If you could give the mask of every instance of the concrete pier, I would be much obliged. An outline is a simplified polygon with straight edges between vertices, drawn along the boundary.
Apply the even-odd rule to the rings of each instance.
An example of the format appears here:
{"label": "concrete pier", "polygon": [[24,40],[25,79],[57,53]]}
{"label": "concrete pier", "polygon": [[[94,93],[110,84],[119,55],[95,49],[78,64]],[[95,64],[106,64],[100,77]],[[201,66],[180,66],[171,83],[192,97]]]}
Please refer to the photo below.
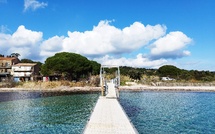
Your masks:
{"label": "concrete pier", "polygon": [[84,134],[134,134],[138,133],[134,127],[125,113],[123,109],[119,103],[117,99],[112,99],[104,97],[101,96],[98,100],[90,119],[84,131]]}
{"label": "concrete pier", "polygon": [[115,98],[115,100],[118,96],[117,95],[117,91],[115,89],[115,84],[112,82],[108,83],[107,84],[108,88],[106,89],[108,89],[107,93],[106,98]]}
{"label": "concrete pier", "polygon": [[118,88],[120,84],[120,72],[119,67],[113,66],[117,68],[116,76],[115,79],[107,80],[105,77],[106,72],[105,72],[104,68],[108,67],[109,68],[112,66],[101,66],[100,73],[101,94],[101,95],[97,102],[93,112],[88,123],[87,124],[83,133],[86,134],[134,134],[138,133],[124,111],[119,102],[117,98],[119,98]]}

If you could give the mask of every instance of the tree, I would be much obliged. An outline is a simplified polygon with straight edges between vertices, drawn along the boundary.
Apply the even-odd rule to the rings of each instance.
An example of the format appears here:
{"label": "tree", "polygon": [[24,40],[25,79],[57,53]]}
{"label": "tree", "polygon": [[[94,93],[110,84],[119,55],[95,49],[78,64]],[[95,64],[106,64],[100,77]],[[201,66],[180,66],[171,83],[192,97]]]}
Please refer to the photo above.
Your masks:
{"label": "tree", "polygon": [[19,57],[21,55],[18,53],[13,53],[9,56],[14,57]]}
{"label": "tree", "polygon": [[130,78],[136,80],[140,80],[141,79],[141,75],[140,71],[139,71],[136,69],[132,69],[128,71],[128,74]]}
{"label": "tree", "polygon": [[121,66],[123,67],[120,67],[120,74],[128,76],[129,69],[130,70],[134,68],[126,66]]}
{"label": "tree", "polygon": [[92,72],[92,67],[91,63],[87,58],[82,56],[78,54],[66,52],[60,52],[62,53],[57,53],[53,56],[46,59],[45,63],[42,67],[42,69],[41,71],[43,75],[55,75],[53,74],[63,75],[67,77],[67,78],[71,80],[73,79],[77,80],[82,77],[86,77],[88,74]]}
{"label": "tree", "polygon": [[168,76],[173,78],[177,78],[178,76],[179,74],[180,76],[181,71],[182,70],[172,65],[165,65],[163,66],[158,69],[158,73],[161,77],[165,77]]}
{"label": "tree", "polygon": [[100,71],[101,64],[100,64],[95,61],[91,61],[92,69],[92,75],[97,75],[101,72]]}
{"label": "tree", "polygon": [[29,59],[21,59],[21,61],[19,62],[24,63],[35,63],[35,62]]}
{"label": "tree", "polygon": [[194,77],[191,72],[190,72],[186,70],[181,70],[180,77],[179,75],[180,79],[184,80],[188,80],[186,81],[194,79]]}

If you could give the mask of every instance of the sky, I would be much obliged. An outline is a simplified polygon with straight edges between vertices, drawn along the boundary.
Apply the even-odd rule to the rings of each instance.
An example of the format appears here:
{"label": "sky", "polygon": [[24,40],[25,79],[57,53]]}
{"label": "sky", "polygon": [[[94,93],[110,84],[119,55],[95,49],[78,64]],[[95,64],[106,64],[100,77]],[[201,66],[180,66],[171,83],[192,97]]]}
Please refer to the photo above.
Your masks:
{"label": "sky", "polygon": [[189,70],[196,70],[215,71],[215,7],[215,0],[98,0],[6,0],[0,0],[0,54],[9,55],[12,53],[20,53],[20,59],[29,59],[44,63],[47,58],[53,56],[57,53],[62,52],[70,52],[80,54],[103,65],[114,65],[135,67],[140,68],[157,69],[164,65],[173,65],[179,68]]}

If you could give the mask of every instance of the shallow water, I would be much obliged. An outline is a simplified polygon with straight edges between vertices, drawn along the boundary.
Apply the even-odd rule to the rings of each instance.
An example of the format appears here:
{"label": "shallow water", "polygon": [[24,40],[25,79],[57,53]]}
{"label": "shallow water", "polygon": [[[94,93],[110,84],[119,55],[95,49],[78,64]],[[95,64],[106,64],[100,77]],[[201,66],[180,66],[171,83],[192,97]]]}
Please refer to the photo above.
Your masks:
{"label": "shallow water", "polygon": [[145,134],[167,134],[165,133],[172,134],[178,133],[201,134],[210,134],[215,133],[215,93],[188,92],[120,92],[120,102],[129,117],[139,132]]}
{"label": "shallow water", "polygon": [[[42,94],[36,94],[30,95],[30,99],[25,99],[29,97],[29,93],[28,95],[24,95],[25,97],[14,97],[19,99],[17,100],[0,102],[0,134],[13,133],[68,133],[72,134],[72,133],[76,134],[82,132],[94,106],[98,98],[99,94],[79,94],[62,96],[44,97],[40,98]],[[12,97],[17,96],[13,94]],[[34,97],[37,99],[32,99]]]}
{"label": "shallow water", "polygon": [[[99,93],[91,94],[75,94],[67,95],[60,93],[19,92],[15,93],[0,93],[0,118],[0,134],[17,133],[51,133],[55,134],[62,133],[78,134],[82,132],[99,96]],[[119,100],[124,109],[139,133],[148,134],[156,134],[189,133],[210,134],[215,133],[215,93],[187,92],[120,92],[120,98]],[[53,97],[46,97],[51,96]]]}

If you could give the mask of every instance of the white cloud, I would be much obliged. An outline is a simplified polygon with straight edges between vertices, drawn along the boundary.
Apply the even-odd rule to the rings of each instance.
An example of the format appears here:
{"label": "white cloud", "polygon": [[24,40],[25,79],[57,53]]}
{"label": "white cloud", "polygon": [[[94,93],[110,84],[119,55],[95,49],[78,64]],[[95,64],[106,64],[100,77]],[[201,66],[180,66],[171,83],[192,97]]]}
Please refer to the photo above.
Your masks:
{"label": "white cloud", "polygon": [[51,38],[48,38],[50,39],[44,41],[41,45],[40,49],[41,49],[40,55],[44,57],[47,57],[52,56],[56,53],[61,51],[63,47],[62,46],[64,38],[63,36],[59,37],[60,36],[55,36]]}
{"label": "white cloud", "polygon": [[48,6],[48,4],[43,2],[39,2],[36,0],[24,0],[24,11],[26,11],[30,9],[34,11],[37,9],[42,8],[46,8],[44,7]]}
{"label": "white cloud", "polygon": [[64,51],[71,51],[80,53],[86,55],[97,55],[114,54],[118,54],[131,52],[140,48],[146,45],[151,41],[151,40],[156,39],[165,34],[166,28],[165,26],[158,25],[154,26],[150,26],[150,25],[145,26],[141,23],[139,22],[135,22],[131,25],[130,26],[123,29],[120,29],[110,25],[111,24],[107,21],[100,21],[98,25],[94,27],[92,31],[78,32],[77,31],[73,32],[68,31],[68,37],[65,38],[63,45]]}
{"label": "white cloud", "polygon": [[114,65],[123,66],[140,67],[153,68],[157,68],[164,64],[166,64],[168,61],[164,59],[152,60],[148,59],[148,58],[143,56],[142,54],[138,54],[136,57],[132,58],[124,58],[126,57],[117,58],[112,56],[106,55],[104,57],[96,58],[92,59],[96,61],[97,61],[102,64],[105,65]]}
{"label": "white cloud", "polygon": [[13,44],[13,46],[21,47],[24,46],[30,46],[34,45],[40,41],[42,40],[42,36],[43,36],[42,32],[38,32],[29,30],[25,28],[26,27],[22,25],[20,26],[19,26],[16,32],[12,35],[12,39],[10,40],[10,44]]}
{"label": "white cloud", "polygon": [[[100,21],[97,26],[94,26],[92,30],[83,32],[76,31],[72,32],[68,31],[68,36],[53,36],[46,40],[43,40],[43,33],[38,31],[34,31],[27,29],[23,25],[19,26],[15,32],[11,34],[0,33],[0,53],[5,55],[13,53],[20,53],[21,57],[19,58],[28,58],[34,60],[39,60],[43,62],[47,58],[54,55],[56,53],[65,51],[68,52],[78,53],[98,62],[102,64],[126,66],[139,67],[156,68],[162,65],[169,63],[169,58],[178,58],[189,55],[192,53],[186,49],[188,44],[190,44],[192,40],[183,33],[181,32],[171,32],[166,35],[166,27],[161,25],[157,25],[153,26],[149,25],[144,26],[141,22],[135,22],[131,25],[127,27],[120,29],[115,27],[111,25],[109,21]],[[144,53],[147,45],[150,45],[150,53]],[[136,57],[130,57],[128,56],[124,57],[121,55],[136,55]],[[149,44],[152,42],[152,45]]]}
{"label": "white cloud", "polygon": [[152,57],[157,58],[174,58],[186,56],[190,55],[190,52],[188,50],[184,50],[186,47],[188,45],[193,41],[183,33],[179,31],[175,31],[177,32],[171,32],[165,36],[155,41],[151,46],[151,53]]}
{"label": "white cloud", "polygon": [[1,48],[0,53],[4,54],[8,54],[8,55],[12,53],[20,53],[21,57],[27,58],[34,57],[38,56],[38,53],[39,49],[38,48],[42,40],[42,36],[43,36],[42,32],[38,32],[29,30],[27,29],[22,25],[18,27],[18,28],[12,35],[8,34],[3,34],[5,33],[0,34],[0,44]]}

